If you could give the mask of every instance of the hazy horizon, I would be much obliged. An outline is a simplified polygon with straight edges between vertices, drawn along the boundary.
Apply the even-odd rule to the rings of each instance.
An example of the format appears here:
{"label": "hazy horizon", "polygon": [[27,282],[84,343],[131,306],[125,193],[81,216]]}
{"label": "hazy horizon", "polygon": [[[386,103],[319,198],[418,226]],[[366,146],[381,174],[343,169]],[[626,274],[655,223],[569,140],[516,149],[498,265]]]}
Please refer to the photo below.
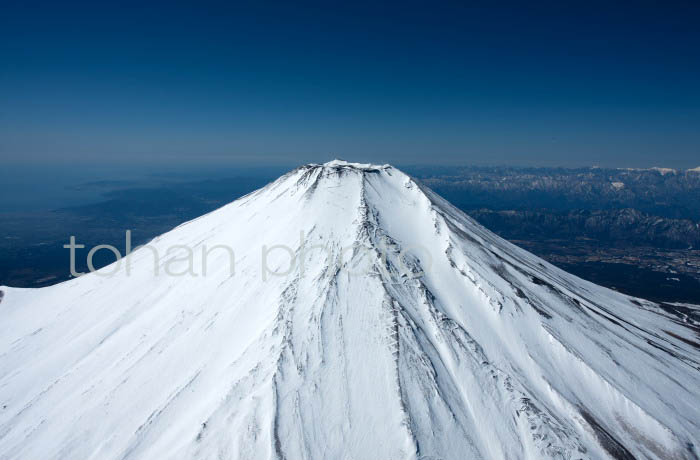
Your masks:
{"label": "hazy horizon", "polygon": [[[295,163],[237,163],[230,160],[226,162],[192,162],[186,163],[153,161],[137,163],[99,163],[67,162],[59,164],[5,164],[0,170],[0,213],[45,211],[104,201],[103,193],[115,188],[156,187],[173,183],[223,179],[239,177],[272,180],[297,167],[309,163],[324,163],[335,158],[340,158],[352,162],[383,164],[388,162],[330,156],[325,159]],[[472,163],[442,164],[424,162],[410,164],[390,163],[396,167],[410,173],[414,170],[428,169],[481,167],[501,169],[505,168],[524,169],[532,168],[553,169],[579,169],[594,168],[598,165],[564,166]],[[600,167],[604,169],[649,169],[666,165],[655,165],[647,168],[620,167],[616,168]]]}

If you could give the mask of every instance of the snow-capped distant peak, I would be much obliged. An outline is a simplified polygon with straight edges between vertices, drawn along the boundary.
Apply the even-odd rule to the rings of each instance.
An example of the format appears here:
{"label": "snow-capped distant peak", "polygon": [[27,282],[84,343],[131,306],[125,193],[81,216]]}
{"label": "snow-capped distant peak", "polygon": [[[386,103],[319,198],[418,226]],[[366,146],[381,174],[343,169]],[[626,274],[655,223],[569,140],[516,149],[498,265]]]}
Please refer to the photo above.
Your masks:
{"label": "snow-capped distant peak", "polygon": [[619,170],[636,171],[654,171],[658,173],[663,176],[670,174],[676,175],[678,172],[676,169],[660,167],[653,167],[649,168],[618,168]]}
{"label": "snow-capped distant peak", "polygon": [[624,188],[625,186],[624,182],[621,182],[617,181],[615,182],[611,182],[611,186],[616,190],[620,190]]}
{"label": "snow-capped distant peak", "polygon": [[670,168],[657,167],[653,167],[649,169],[659,172],[662,175],[671,174],[675,174],[678,172],[674,169]]}

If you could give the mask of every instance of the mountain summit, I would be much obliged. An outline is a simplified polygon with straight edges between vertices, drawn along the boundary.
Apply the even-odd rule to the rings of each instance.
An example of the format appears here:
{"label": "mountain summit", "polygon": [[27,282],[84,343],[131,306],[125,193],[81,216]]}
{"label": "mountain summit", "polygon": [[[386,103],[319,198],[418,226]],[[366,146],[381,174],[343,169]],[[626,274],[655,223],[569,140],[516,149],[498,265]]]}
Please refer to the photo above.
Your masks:
{"label": "mountain summit", "polygon": [[0,288],[0,459],[385,459],[698,458],[700,425],[700,326],[690,317],[666,312],[654,303],[622,295],[572,276],[496,236],[418,182],[389,165],[358,164],[336,161],[299,167],[261,189],[160,236],[115,264],[58,285],[39,289]]}

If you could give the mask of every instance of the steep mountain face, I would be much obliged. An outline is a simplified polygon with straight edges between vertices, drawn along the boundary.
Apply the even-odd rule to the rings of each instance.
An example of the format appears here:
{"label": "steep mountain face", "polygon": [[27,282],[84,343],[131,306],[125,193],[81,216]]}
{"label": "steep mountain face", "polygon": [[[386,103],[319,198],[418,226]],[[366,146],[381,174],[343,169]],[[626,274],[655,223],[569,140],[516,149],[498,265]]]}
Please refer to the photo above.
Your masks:
{"label": "steep mountain face", "polygon": [[438,196],[391,166],[360,165],[336,161],[298,168],[260,190],[160,236],[122,262],[64,283],[40,289],[0,288],[0,458],[82,458],[313,459],[628,458],[698,458],[700,425],[700,327],[691,317],[666,314],[654,303],[628,297],[576,278],[497,237]]}

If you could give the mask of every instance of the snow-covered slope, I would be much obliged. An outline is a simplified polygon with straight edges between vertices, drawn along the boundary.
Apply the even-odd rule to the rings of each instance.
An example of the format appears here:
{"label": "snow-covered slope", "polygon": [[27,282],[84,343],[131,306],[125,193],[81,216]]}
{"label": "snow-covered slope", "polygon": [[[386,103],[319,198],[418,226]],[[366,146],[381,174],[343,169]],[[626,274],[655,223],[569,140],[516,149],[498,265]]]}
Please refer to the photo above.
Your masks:
{"label": "snow-covered slope", "polygon": [[[700,355],[697,324],[690,318],[663,313],[656,304],[615,293],[568,274],[492,234],[438,196],[392,167],[334,162],[298,168],[264,188],[160,236],[132,255],[129,270],[124,262],[58,285],[39,289],[1,288],[0,315],[0,459],[269,459],[674,458],[698,458],[700,425]],[[187,248],[193,250],[193,273],[173,277],[187,268]],[[235,254],[235,273],[231,273],[230,253],[217,245],[228,245]],[[202,273],[202,254],[208,250],[207,273]],[[263,259],[276,274],[262,270]]]}

